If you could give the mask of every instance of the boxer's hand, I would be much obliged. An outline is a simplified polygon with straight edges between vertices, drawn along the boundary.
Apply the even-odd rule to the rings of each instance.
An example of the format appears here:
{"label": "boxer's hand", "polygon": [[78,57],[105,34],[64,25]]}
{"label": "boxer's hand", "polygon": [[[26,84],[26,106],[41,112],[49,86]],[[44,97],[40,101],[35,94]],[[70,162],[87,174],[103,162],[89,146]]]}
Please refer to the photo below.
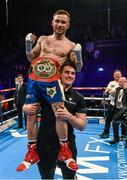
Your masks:
{"label": "boxer's hand", "polygon": [[73,52],[70,52],[70,59],[75,65],[77,62],[77,58],[75,52],[71,51]]}
{"label": "boxer's hand", "polygon": [[30,33],[28,34],[27,35],[25,39],[25,41],[27,41],[33,44],[36,42],[37,38],[34,34]]}
{"label": "boxer's hand", "polygon": [[37,38],[34,34],[30,33],[28,34],[27,35],[25,39],[26,52],[27,56],[29,54],[31,54],[33,44],[34,44]]}

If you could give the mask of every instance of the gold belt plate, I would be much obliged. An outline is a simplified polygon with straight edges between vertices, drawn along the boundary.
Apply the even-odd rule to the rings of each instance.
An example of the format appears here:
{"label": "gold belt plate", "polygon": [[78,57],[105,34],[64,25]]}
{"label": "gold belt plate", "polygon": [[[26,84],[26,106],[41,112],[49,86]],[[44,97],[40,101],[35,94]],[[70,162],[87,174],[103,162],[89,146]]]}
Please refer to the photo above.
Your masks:
{"label": "gold belt plate", "polygon": [[57,71],[57,68],[55,63],[50,60],[52,59],[46,58],[42,58],[44,59],[40,60],[33,65],[33,70],[36,75],[37,76],[41,78],[49,78],[55,75]]}

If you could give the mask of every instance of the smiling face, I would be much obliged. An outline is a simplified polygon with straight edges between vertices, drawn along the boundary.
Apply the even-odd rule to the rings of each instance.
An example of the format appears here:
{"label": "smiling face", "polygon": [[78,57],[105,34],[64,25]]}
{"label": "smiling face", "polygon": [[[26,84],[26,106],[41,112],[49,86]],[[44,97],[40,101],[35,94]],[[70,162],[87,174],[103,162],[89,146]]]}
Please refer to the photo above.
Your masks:
{"label": "smiling face", "polygon": [[72,86],[72,85],[75,80],[76,73],[74,68],[70,66],[65,66],[62,72],[61,73],[61,77],[62,83],[65,88],[65,89],[71,86]]}
{"label": "smiling face", "polygon": [[53,32],[58,35],[62,35],[66,33],[67,30],[70,26],[69,20],[70,21],[69,17],[65,14],[57,14],[59,15],[54,15],[53,17],[52,24],[53,28]]}
{"label": "smiling face", "polygon": [[115,81],[118,81],[122,76],[121,72],[119,71],[115,71],[114,73],[114,77]]}

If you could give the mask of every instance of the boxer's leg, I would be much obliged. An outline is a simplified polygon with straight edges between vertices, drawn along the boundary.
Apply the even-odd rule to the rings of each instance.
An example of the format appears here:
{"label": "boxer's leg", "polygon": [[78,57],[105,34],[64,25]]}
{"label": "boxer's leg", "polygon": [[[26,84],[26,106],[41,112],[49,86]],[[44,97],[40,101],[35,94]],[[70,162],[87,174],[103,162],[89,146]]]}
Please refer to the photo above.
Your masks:
{"label": "boxer's leg", "polygon": [[[56,131],[59,139],[60,145],[60,150],[58,156],[58,160],[61,161],[65,162],[67,167],[72,170],[76,171],[78,168],[78,166],[76,162],[72,157],[72,152],[69,146],[68,135],[68,129],[66,120],[64,121],[57,119],[57,116],[56,118]],[[60,102],[56,103],[53,103],[52,105],[54,112],[55,115],[55,111],[60,108],[64,107],[64,102]]]}
{"label": "boxer's leg", "polygon": [[[28,142],[28,146],[27,144],[28,150],[22,163],[18,166],[16,170],[19,172],[19,171],[23,171],[27,169],[33,164],[38,162],[39,161],[39,157],[36,150],[37,135],[38,131],[37,123],[36,121],[37,117],[37,113],[38,111],[37,111],[33,114],[29,114],[28,112],[27,117],[27,128]],[[33,104],[29,104],[27,105],[26,106],[30,106]],[[39,104],[36,105],[39,107]],[[36,109],[38,110],[38,108]],[[25,104],[24,106],[25,107]]]}
{"label": "boxer's leg", "polygon": [[27,114],[27,129],[28,139],[28,143],[27,148],[28,146],[28,150],[22,163],[18,166],[16,170],[19,172],[19,171],[23,171],[29,168],[30,166],[31,165],[39,161],[39,157],[36,151],[37,131],[38,133],[37,121],[36,123],[38,108],[39,110],[40,105],[41,104],[37,103],[38,99],[37,92],[34,90],[36,89],[35,86],[36,85],[35,81],[29,80],[27,86],[27,92],[25,104],[23,107],[24,112]]}

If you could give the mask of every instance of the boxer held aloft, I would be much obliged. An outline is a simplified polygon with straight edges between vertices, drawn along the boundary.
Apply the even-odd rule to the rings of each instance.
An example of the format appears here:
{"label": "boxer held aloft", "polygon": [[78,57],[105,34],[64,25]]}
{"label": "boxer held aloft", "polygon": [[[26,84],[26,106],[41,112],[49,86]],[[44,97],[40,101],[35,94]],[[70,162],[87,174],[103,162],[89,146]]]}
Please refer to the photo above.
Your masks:
{"label": "boxer held aloft", "polygon": [[31,37],[32,33],[30,33],[26,36],[25,40],[26,52],[26,54],[30,54],[30,53],[32,49],[33,42],[31,41]]}
{"label": "boxer held aloft", "polygon": [[82,49],[81,45],[78,43],[72,51],[75,52],[76,58],[77,56],[77,61],[76,65],[77,71],[76,69],[77,72],[81,71],[82,65],[83,65],[82,58],[82,52],[81,54]]}

